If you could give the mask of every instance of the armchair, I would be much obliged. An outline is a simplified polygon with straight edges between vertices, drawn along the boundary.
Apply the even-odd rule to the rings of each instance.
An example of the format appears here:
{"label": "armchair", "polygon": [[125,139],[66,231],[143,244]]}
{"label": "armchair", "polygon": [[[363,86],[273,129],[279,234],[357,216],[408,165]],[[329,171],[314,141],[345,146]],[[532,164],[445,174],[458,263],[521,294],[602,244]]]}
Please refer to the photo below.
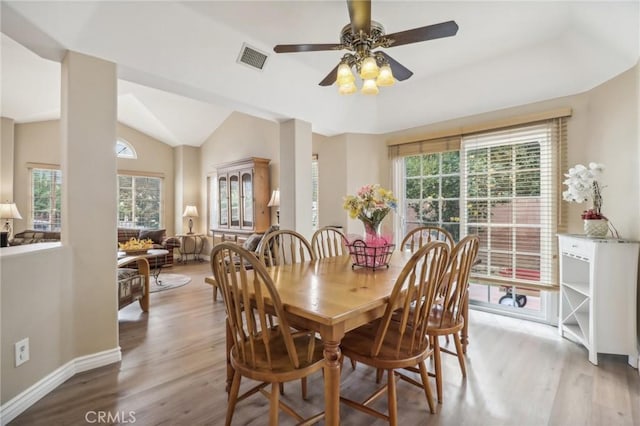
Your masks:
{"label": "armchair", "polygon": [[[147,259],[141,256],[135,256],[131,257],[126,257],[118,260],[118,310],[138,300],[141,307],[144,312],[148,312],[149,306],[149,288],[150,284],[149,277],[149,272],[150,268]],[[127,267],[125,266],[133,266],[134,263],[137,268]]]}

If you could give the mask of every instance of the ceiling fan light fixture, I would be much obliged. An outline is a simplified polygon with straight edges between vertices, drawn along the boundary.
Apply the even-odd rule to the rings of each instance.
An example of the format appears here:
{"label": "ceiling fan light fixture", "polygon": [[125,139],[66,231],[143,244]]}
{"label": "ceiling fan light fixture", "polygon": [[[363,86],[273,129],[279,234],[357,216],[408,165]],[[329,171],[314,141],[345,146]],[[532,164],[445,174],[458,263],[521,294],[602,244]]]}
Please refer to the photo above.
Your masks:
{"label": "ceiling fan light fixture", "polygon": [[355,81],[355,77],[352,71],[350,66],[346,63],[342,62],[339,66],[337,72],[337,78],[336,80],[339,86],[347,83],[352,83]]}
{"label": "ceiling fan light fixture", "polygon": [[365,79],[362,87],[361,92],[362,94],[371,95],[377,95],[379,92],[375,79]]}
{"label": "ceiling fan light fixture", "polygon": [[349,82],[347,82],[339,85],[339,94],[342,95],[349,95],[354,93],[357,91],[357,87],[353,81]]}
{"label": "ceiling fan light fixture", "polygon": [[371,56],[367,56],[362,62],[360,68],[360,75],[363,80],[369,80],[377,78],[379,74],[379,69],[376,62],[375,58]]}
{"label": "ceiling fan light fixture", "polygon": [[392,72],[391,68],[389,64],[386,64],[380,67],[380,71],[376,81],[377,86],[382,87],[386,87],[391,86],[395,84],[395,79]]}

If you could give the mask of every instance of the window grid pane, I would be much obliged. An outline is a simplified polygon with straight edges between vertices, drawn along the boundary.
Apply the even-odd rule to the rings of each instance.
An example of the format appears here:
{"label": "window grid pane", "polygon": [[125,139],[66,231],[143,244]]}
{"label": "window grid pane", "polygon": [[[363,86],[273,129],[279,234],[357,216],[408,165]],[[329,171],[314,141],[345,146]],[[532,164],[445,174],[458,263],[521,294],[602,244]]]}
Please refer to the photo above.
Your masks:
{"label": "window grid pane", "polygon": [[139,176],[118,175],[118,226],[129,228],[160,229],[162,226],[161,216],[162,208],[162,179],[153,177]]}
{"label": "window grid pane", "polygon": [[450,231],[456,240],[460,237],[459,221],[460,217],[460,180],[459,151],[412,156],[404,158],[405,179],[404,184],[405,189],[402,215],[405,219],[403,225],[403,236],[411,230],[421,226],[440,226]]}
{"label": "window grid pane", "polygon": [[311,167],[312,177],[312,229],[316,230],[319,226],[319,176],[318,159],[317,155],[314,155],[312,161]]}
{"label": "window grid pane", "polygon": [[559,229],[557,196],[559,168],[566,136],[564,120],[555,120],[474,135],[463,136],[460,151],[420,154],[401,158],[404,172],[401,202],[403,234],[416,227],[426,225],[440,226],[450,231],[457,240],[468,234],[478,235],[480,239],[478,263],[473,269],[470,298],[491,303],[503,303],[502,299],[508,298],[519,305],[528,298],[531,302],[526,309],[543,311],[539,290],[526,290],[518,285],[557,285],[557,266],[554,260],[555,236]]}
{"label": "window grid pane", "polygon": [[62,176],[60,170],[50,169],[34,169],[31,170],[32,190],[31,222],[33,230],[56,231],[60,231],[61,227],[61,194]]}

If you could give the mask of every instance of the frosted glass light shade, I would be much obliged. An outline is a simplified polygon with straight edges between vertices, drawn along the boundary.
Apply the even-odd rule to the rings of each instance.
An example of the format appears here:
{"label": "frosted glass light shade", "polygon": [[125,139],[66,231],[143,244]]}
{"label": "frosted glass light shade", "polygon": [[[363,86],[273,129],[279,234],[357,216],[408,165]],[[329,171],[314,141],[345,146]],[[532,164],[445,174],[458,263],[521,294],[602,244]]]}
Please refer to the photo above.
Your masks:
{"label": "frosted glass light shade", "polygon": [[339,88],[339,94],[343,95],[347,95],[355,93],[357,91],[357,87],[353,81],[352,82],[348,82],[340,85]]}
{"label": "frosted glass light shade", "polygon": [[362,62],[361,66],[360,75],[363,80],[375,79],[379,73],[379,69],[377,65],[376,61],[374,57],[366,57]]}
{"label": "frosted glass light shade", "polygon": [[355,81],[355,77],[349,65],[345,63],[341,63],[338,68],[337,73],[337,81],[338,85],[344,85],[342,84],[352,83]]}
{"label": "frosted glass light shade", "polygon": [[388,64],[381,66],[380,68],[380,72],[376,80],[377,86],[383,87],[390,86],[394,85],[395,81],[391,68]]}
{"label": "frosted glass light shade", "polygon": [[379,94],[379,90],[374,79],[365,79],[361,91],[362,94],[373,95]]}

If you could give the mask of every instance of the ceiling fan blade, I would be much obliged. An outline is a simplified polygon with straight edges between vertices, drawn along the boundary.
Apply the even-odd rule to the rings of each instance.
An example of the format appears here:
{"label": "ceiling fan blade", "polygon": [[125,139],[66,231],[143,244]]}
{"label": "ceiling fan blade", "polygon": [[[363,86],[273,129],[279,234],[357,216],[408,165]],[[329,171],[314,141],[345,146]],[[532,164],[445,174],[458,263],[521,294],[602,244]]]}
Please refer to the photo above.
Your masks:
{"label": "ceiling fan blade", "polygon": [[453,36],[457,33],[459,27],[454,20],[441,23],[413,29],[385,35],[385,38],[391,40],[389,47],[393,47],[401,45],[430,40]]}
{"label": "ceiling fan blade", "polygon": [[353,34],[359,34],[361,30],[366,34],[369,34],[371,23],[371,0],[347,0],[347,2],[349,13],[352,31]]}
{"label": "ceiling fan blade", "polygon": [[328,75],[318,84],[321,86],[331,86],[337,79],[337,71],[340,64],[338,64],[334,69],[330,71]]}
{"label": "ceiling fan blade", "polygon": [[413,75],[413,72],[408,69],[387,54],[381,51],[378,51],[374,54],[383,56],[389,63],[390,67],[391,67],[394,78],[399,81],[403,81],[409,78]]}
{"label": "ceiling fan blade", "polygon": [[274,52],[279,53],[285,53],[306,52],[315,51],[336,50],[340,50],[345,47],[341,44],[287,44],[283,45],[276,45],[274,48]]}

